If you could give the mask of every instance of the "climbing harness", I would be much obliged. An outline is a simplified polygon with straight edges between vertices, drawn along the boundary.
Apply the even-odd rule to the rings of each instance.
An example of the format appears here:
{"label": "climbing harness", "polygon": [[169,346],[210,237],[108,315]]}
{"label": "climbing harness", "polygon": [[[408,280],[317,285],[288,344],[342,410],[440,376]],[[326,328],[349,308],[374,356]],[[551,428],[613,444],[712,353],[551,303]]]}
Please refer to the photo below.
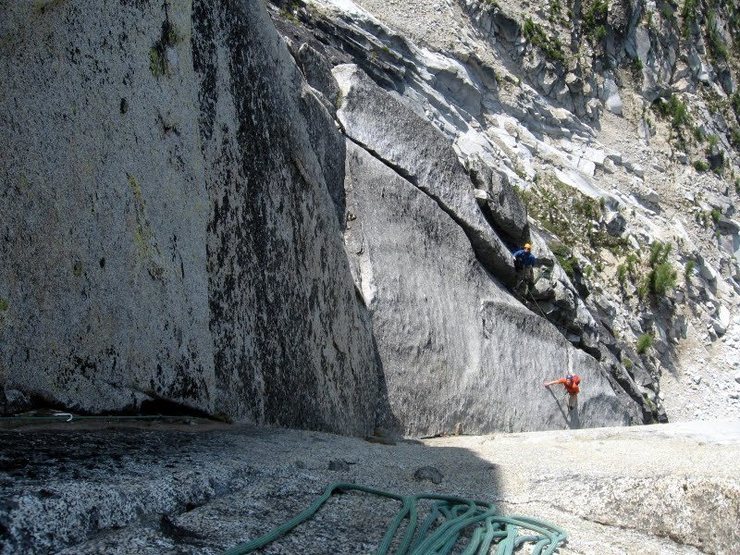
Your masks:
{"label": "climbing harness", "polygon": [[[560,544],[566,541],[567,535],[564,530],[546,522],[523,516],[506,517],[498,514],[493,504],[440,494],[427,494],[403,496],[360,485],[336,482],[332,484],[301,513],[263,536],[229,549],[222,555],[245,555],[265,546],[314,516],[326,501],[336,493],[356,491],[401,501],[402,506],[391,522],[376,552],[377,555],[387,555],[404,520],[408,521],[395,554],[400,555],[452,554],[454,548],[465,555],[483,555],[489,553],[492,543],[497,542],[495,555],[511,555],[517,548],[526,543],[534,544],[531,551],[532,555],[552,555]],[[429,513],[420,524],[418,503],[423,500],[435,501]],[[457,544],[461,541],[467,542],[462,552]],[[526,530],[531,533],[519,535],[520,530]],[[468,535],[463,533],[467,530],[473,531]],[[439,519],[441,524],[434,526]]]}

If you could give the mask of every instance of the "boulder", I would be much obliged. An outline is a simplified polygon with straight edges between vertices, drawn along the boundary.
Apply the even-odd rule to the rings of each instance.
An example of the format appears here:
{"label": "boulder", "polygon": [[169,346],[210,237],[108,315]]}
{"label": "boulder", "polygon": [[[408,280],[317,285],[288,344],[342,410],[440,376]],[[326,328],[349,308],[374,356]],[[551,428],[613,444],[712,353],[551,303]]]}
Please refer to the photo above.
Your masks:
{"label": "boulder", "polygon": [[623,106],[621,98],[619,94],[619,90],[613,79],[605,79],[602,95],[602,99],[607,110],[617,115],[622,115],[622,110]]}
{"label": "boulder", "polygon": [[705,279],[711,283],[716,282],[718,275],[716,269],[704,259],[701,257],[699,268],[700,275]]}
{"label": "boulder", "polygon": [[468,166],[473,183],[486,194],[484,198],[475,193],[476,199],[500,236],[517,245],[522,245],[529,237],[529,228],[526,207],[517,193],[506,178],[497,173],[479,157],[468,160]]}
{"label": "boulder", "polygon": [[624,217],[618,212],[609,212],[605,218],[605,223],[606,229],[608,234],[614,236],[621,236],[624,232],[626,228],[626,221]]}
{"label": "boulder", "polygon": [[729,311],[725,305],[720,305],[717,312],[717,316],[713,323],[714,329],[718,336],[721,336],[725,334],[730,324],[731,315]]}
{"label": "boulder", "polygon": [[323,94],[328,101],[333,105],[337,100],[339,96],[339,88],[331,73],[331,68],[324,57],[309,44],[303,43],[294,54],[300,68],[308,83]]}

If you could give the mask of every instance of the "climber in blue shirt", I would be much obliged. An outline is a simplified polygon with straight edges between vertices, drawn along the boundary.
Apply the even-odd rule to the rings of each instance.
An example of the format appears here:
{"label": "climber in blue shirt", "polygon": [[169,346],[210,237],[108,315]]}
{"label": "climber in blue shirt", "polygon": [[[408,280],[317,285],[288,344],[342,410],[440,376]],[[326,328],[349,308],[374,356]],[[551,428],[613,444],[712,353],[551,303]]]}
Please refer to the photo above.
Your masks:
{"label": "climber in blue shirt", "polygon": [[513,254],[515,261],[515,267],[517,271],[519,271],[527,267],[533,267],[536,265],[537,259],[531,252],[531,247],[530,243],[526,243],[523,248],[516,251]]}
{"label": "climber in blue shirt", "polygon": [[531,247],[530,243],[526,243],[523,248],[513,252],[514,264],[517,275],[514,291],[521,295],[526,297],[530,290],[534,286],[533,269],[537,263],[537,258],[531,252]]}

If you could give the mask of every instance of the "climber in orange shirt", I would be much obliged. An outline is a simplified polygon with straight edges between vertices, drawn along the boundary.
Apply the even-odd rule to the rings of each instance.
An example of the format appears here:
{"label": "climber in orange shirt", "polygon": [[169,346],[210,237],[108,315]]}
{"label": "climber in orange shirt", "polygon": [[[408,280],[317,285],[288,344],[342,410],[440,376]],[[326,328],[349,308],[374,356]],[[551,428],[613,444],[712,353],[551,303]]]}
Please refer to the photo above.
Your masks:
{"label": "climber in orange shirt", "polygon": [[564,378],[544,383],[545,388],[553,385],[562,384],[569,395],[568,407],[570,411],[577,407],[577,396],[580,390],[579,385],[581,380],[579,376],[569,372]]}

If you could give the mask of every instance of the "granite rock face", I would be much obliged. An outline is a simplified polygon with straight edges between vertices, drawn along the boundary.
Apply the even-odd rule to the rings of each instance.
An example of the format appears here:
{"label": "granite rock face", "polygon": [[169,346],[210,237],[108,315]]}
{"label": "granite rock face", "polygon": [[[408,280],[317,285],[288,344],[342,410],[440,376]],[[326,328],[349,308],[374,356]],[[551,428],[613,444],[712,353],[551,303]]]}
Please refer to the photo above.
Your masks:
{"label": "granite rock face", "polygon": [[364,434],[372,428],[380,386],[369,323],[356,297],[338,223],[343,213],[343,142],[323,105],[307,85],[259,1],[174,3],[110,2],[93,5],[79,1],[5,4],[0,49],[3,78],[0,112],[4,132],[0,140],[2,184],[0,294],[7,305],[0,328],[0,384],[16,408],[41,402],[81,411],[137,410],[164,401],[236,419]]}
{"label": "granite rock face", "polygon": [[[3,25],[3,69],[8,76],[0,110],[9,133],[2,138],[4,195],[2,256],[10,262],[1,268],[0,381],[6,413],[42,404],[83,412],[161,410],[175,406],[237,420],[363,434],[394,427],[410,435],[623,424],[639,420],[639,396],[628,395],[594,358],[593,319],[563,284],[561,294],[548,285],[559,320],[529,309],[506,290],[516,280],[509,248],[526,240],[536,240],[508,169],[496,167],[499,148],[472,132],[460,135],[451,122],[466,126],[460,115],[477,113],[483,100],[475,88],[487,69],[471,74],[461,64],[427,53],[366,18],[347,26],[337,43],[382,36],[419,65],[388,59],[368,75],[331,43],[279,37],[259,0],[212,5],[202,0],[187,4],[111,3],[101,18],[80,2],[13,5]],[[579,371],[587,382],[578,414],[571,414],[540,384],[569,370]],[[413,98],[380,87],[401,85],[400,78],[417,84]],[[428,107],[445,117],[427,117]]]}
{"label": "granite rock face", "polygon": [[[0,383],[62,406],[94,411],[123,409],[151,399],[170,399],[207,411],[215,410],[215,378],[209,324],[206,236],[209,214],[197,123],[197,88],[192,69],[189,9],[138,8],[135,3],[108,2],[103,11],[81,2],[6,3],[2,47],[3,92],[0,103],[3,125],[0,179],[3,185],[0,285],[9,307],[0,334]],[[165,22],[171,36],[162,41]]]}
{"label": "granite rock face", "polygon": [[478,258],[484,266],[506,284],[514,279],[513,259],[509,250],[489,225],[476,202],[473,184],[458,160],[454,150],[445,136],[426,120],[379,87],[355,65],[341,65],[332,70],[342,91],[337,116],[347,136],[380,158],[398,173],[419,187],[459,224],[468,236]]}
{"label": "granite rock face", "polygon": [[[346,177],[348,218],[346,240],[355,278],[372,315],[374,333],[389,393],[390,408],[401,425],[401,432],[412,436],[492,431],[621,425],[638,419],[637,404],[617,397],[597,360],[572,347],[554,326],[523,306],[481,266],[462,227],[427,195],[359,146],[348,140]],[[563,388],[544,389],[543,382],[560,376],[569,368],[582,376],[585,384],[578,411],[568,414]]]}

